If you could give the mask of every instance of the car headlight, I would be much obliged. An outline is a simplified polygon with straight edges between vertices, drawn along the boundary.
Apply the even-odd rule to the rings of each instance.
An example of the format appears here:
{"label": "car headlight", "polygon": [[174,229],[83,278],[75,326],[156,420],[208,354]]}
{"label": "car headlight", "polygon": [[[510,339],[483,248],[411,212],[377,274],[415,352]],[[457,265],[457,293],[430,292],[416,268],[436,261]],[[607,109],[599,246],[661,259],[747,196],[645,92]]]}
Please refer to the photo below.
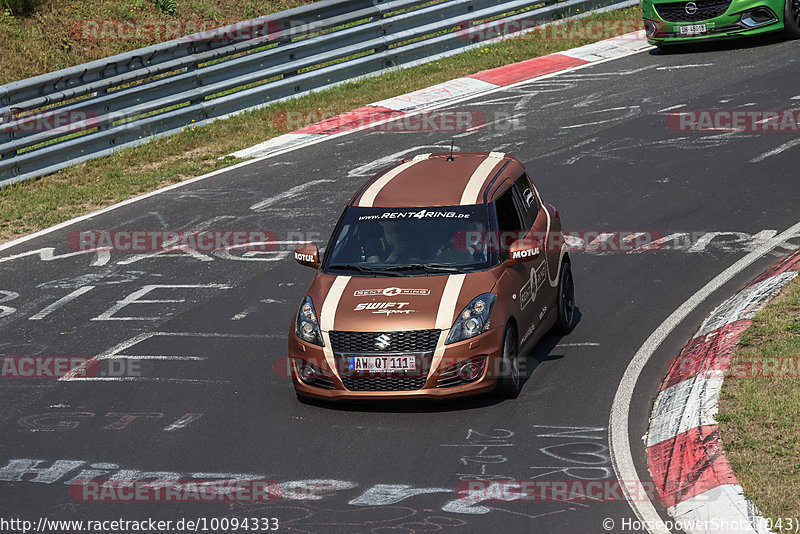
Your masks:
{"label": "car headlight", "polygon": [[496,295],[492,293],[484,293],[471,301],[458,316],[455,321],[446,340],[445,344],[450,344],[474,337],[488,330],[490,323],[490,316]]}
{"label": "car headlight", "polygon": [[296,328],[295,332],[297,336],[306,341],[315,345],[324,346],[324,343],[312,299],[307,295],[300,306],[296,320]]}

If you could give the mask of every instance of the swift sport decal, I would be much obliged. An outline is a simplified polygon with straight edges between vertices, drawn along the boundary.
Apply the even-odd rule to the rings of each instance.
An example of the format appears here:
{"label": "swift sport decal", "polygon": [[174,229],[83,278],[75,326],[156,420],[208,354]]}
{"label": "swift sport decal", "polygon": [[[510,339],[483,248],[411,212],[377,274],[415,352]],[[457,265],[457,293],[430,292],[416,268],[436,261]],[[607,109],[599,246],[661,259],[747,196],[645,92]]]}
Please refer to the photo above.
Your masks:
{"label": "swift sport decal", "polygon": [[415,313],[417,310],[405,308],[411,303],[407,302],[371,302],[367,303],[358,303],[352,311],[370,311],[374,314],[384,314],[388,316],[394,314],[406,314]]}

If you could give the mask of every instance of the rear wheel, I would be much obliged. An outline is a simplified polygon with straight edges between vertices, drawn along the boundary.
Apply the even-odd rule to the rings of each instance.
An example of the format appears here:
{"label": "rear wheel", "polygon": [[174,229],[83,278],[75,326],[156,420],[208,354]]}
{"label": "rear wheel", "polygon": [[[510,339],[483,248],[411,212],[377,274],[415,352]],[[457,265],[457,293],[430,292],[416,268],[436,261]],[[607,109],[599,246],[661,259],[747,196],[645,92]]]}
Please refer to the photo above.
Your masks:
{"label": "rear wheel", "polygon": [[569,262],[564,261],[561,266],[559,278],[557,301],[558,311],[556,323],[554,327],[557,332],[565,335],[571,332],[574,326],[575,310],[574,283]]}
{"label": "rear wheel", "polygon": [[786,0],[784,12],[784,26],[783,35],[788,38],[792,39],[796,39],[800,38],[800,0]]}
{"label": "rear wheel", "polygon": [[516,331],[513,325],[510,324],[506,326],[503,342],[503,350],[499,368],[500,374],[495,391],[498,396],[505,398],[516,398],[519,392],[521,380],[521,376],[518,355],[518,343]]}

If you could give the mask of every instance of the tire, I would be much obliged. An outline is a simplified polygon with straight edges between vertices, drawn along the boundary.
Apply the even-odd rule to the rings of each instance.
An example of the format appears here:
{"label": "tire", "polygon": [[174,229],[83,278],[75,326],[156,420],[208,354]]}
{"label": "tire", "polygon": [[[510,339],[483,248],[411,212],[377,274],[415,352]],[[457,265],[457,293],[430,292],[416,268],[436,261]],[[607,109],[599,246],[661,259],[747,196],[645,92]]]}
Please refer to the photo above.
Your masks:
{"label": "tire", "polygon": [[784,29],[782,33],[783,36],[789,39],[796,39],[800,38],[800,0],[785,0],[784,17]]}
{"label": "tire", "polygon": [[508,324],[505,330],[503,341],[503,351],[499,368],[500,374],[495,391],[496,395],[502,398],[512,399],[518,396],[521,384],[521,374],[519,369],[518,350],[518,341],[516,331],[512,324]]}
{"label": "tire", "polygon": [[574,327],[575,317],[574,281],[572,276],[570,262],[564,261],[561,265],[557,295],[557,319],[554,328],[555,332],[565,335],[570,333]]}

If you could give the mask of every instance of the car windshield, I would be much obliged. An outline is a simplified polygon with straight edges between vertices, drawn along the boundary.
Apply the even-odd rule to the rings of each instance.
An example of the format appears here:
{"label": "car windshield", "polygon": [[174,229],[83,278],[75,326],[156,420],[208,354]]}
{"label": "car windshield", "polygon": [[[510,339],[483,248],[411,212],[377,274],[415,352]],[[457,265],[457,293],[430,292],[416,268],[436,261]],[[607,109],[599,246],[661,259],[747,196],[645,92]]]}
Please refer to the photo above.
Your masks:
{"label": "car windshield", "polygon": [[324,270],[335,274],[347,271],[370,275],[391,275],[443,274],[479,270],[490,267],[495,258],[485,245],[485,234],[488,227],[488,210],[486,205],[469,205],[426,208],[377,208],[349,207],[327,249]]}

